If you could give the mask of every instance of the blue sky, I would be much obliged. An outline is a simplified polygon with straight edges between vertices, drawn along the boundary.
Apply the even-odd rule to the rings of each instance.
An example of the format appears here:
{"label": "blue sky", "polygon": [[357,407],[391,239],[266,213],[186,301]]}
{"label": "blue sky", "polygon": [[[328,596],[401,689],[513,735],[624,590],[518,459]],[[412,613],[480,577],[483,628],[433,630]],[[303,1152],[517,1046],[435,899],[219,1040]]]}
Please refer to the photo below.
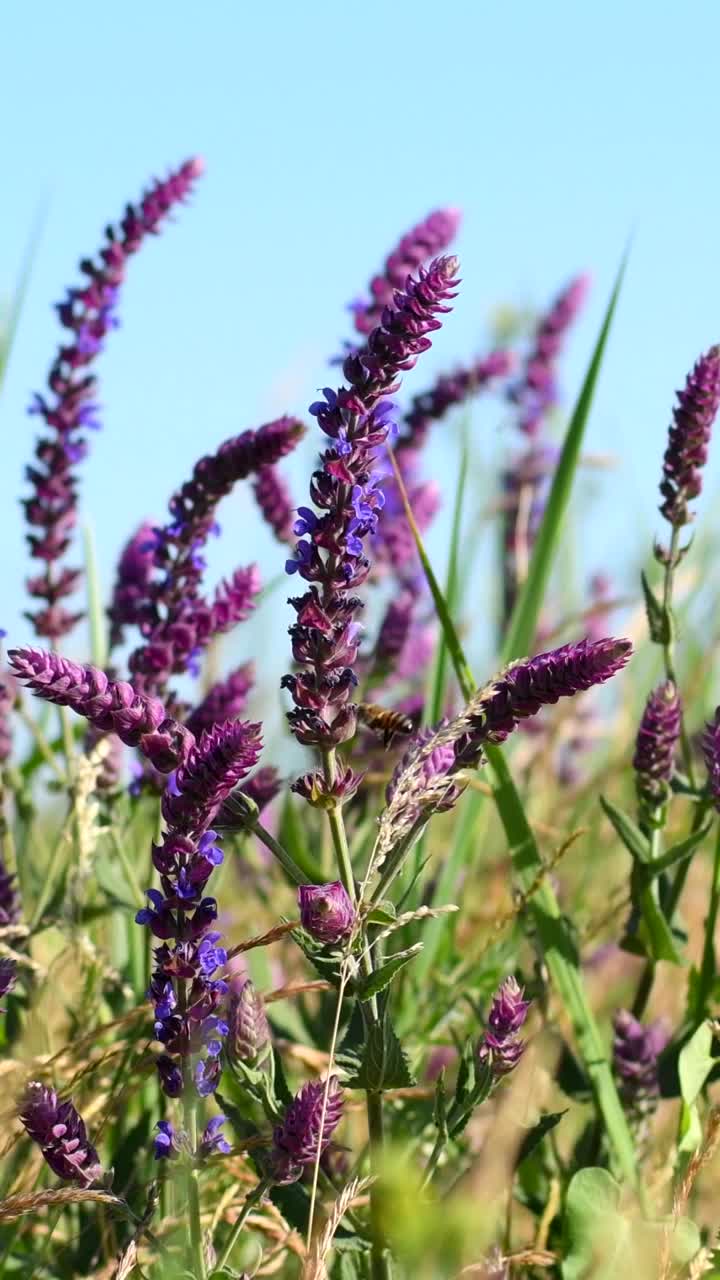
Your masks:
{"label": "blue sky", "polygon": [[[588,268],[595,280],[592,299],[574,335],[565,365],[569,401],[578,386],[624,244],[634,234],[630,271],[590,427],[588,450],[618,455],[619,465],[599,486],[602,500],[583,532],[589,559],[619,566],[658,530],[656,486],[672,395],[695,356],[720,337],[720,302],[717,54],[720,20],[718,4],[492,4],[463,0],[259,5],[128,0],[116,10],[76,0],[71,5],[11,6],[4,12],[2,103],[4,191],[0,217],[0,292],[11,290],[36,212],[47,206],[42,239],[0,410],[4,442],[0,485],[3,557],[3,622],[17,640],[29,637],[20,615],[27,560],[16,505],[36,423],[24,414],[30,392],[41,386],[59,334],[50,306],[76,278],[76,260],[98,245],[101,232],[150,177],[196,151],[207,158],[207,175],[175,224],[132,263],[121,307],[122,328],[113,336],[99,368],[105,427],[83,472],[83,506],[96,528],[102,572],[107,581],[119,546],[140,517],[157,514],[197,457],[229,435],[285,410],[301,413],[328,376],[324,360],[348,331],[345,308],[402,232],[439,203],[462,206],[462,293],[431,354],[408,379],[408,392],[421,390],[433,373],[483,346],[488,314],[498,302],[544,304],[571,274]],[[258,556],[270,575],[281,560],[239,496],[224,518],[226,537],[212,552],[219,570]],[[497,412],[478,416],[478,453],[490,464],[512,438]],[[449,478],[454,454],[440,428],[431,447],[429,466]],[[300,493],[312,449],[292,474]],[[711,493],[720,467],[720,443],[710,467]]]}

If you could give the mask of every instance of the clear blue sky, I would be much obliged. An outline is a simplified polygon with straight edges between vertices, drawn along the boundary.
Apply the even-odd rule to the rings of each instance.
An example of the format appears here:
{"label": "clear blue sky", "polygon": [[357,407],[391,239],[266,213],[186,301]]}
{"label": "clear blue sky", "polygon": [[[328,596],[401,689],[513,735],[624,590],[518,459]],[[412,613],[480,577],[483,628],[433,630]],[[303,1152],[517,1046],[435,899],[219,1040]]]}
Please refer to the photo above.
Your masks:
{"label": "clear blue sky", "polygon": [[[479,347],[489,311],[498,301],[543,303],[573,272],[588,268],[596,280],[592,300],[573,339],[566,366],[569,399],[578,385],[624,243],[635,233],[630,270],[589,433],[589,449],[620,454],[621,469],[603,483],[604,501],[587,534],[598,554],[614,562],[656,530],[656,483],[672,394],[698,352],[720,338],[718,3],[493,4],[472,0],[247,4],[230,0],[104,6],[74,0],[72,4],[8,5],[3,14],[2,104],[4,189],[0,218],[0,290],[11,290],[36,212],[47,201],[46,223],[0,411],[4,439],[0,512],[3,552],[2,621],[16,640],[25,638],[20,583],[28,565],[16,503],[36,424],[24,412],[31,390],[40,388],[59,335],[50,306],[76,278],[77,257],[95,250],[102,228],[152,175],[197,151],[207,160],[207,175],[174,226],[133,261],[121,307],[122,329],[113,335],[100,369],[105,425],[83,474],[83,505],[96,527],[106,581],[119,545],[140,516],[161,513],[168,495],[199,455],[234,432],[284,410],[301,412],[327,377],[324,360],[348,329],[344,310],[401,232],[439,203],[462,205],[462,294],[432,354],[408,381],[408,391],[421,389],[433,372]],[[219,569],[259,556],[270,573],[280,564],[240,498],[224,518],[227,535],[214,554]],[[503,435],[484,418],[483,456],[498,456]],[[441,473],[448,453],[439,429],[429,459]],[[713,475],[720,469],[720,441],[716,441]]]}

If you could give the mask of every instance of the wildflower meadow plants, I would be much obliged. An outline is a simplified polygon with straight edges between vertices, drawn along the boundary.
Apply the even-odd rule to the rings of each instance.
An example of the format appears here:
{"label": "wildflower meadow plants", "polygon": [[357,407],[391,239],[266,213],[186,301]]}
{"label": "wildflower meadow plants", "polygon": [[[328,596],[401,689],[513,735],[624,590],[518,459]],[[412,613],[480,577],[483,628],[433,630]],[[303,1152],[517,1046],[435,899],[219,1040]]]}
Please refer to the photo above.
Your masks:
{"label": "wildflower meadow plants", "polygon": [[[402,236],[351,311],[356,332],[305,415],[246,425],[220,445],[203,436],[190,477],[172,476],[164,521],[132,513],[104,611],[93,575],[72,563],[89,432],[100,426],[101,349],[117,322],[128,261],[197,193],[204,166],[190,159],[129,206],[56,311],[67,336],[30,411],[43,422],[22,503],[35,572],[28,581],[33,645],[7,634],[0,658],[0,1027],[5,1119],[0,1157],[0,1275],[56,1278],[289,1276],[310,1280],[539,1276],[563,1279],[720,1275],[713,1158],[720,1141],[720,1109],[714,1103],[720,984],[715,938],[720,897],[720,719],[698,662],[688,564],[704,555],[689,539],[720,401],[720,347],[701,354],[657,439],[658,511],[668,526],[630,600],[614,601],[603,565],[583,602],[556,570],[584,436],[623,278],[620,270],[574,411],[563,416],[560,357],[590,284],[578,275],[513,343],[491,344],[423,385],[423,358],[468,282],[452,249],[460,213],[441,207]],[[280,689],[267,676],[252,617],[272,604],[256,565],[240,562],[220,584],[210,583],[205,546],[242,486],[249,518],[267,524],[289,594],[287,661]],[[493,668],[476,681],[474,559],[486,557],[484,539],[463,539],[469,522],[494,518],[501,551]],[[473,511],[467,473],[479,400],[508,434],[494,473],[498,502]],[[453,513],[443,586],[423,539],[443,501]],[[317,460],[304,490],[294,492],[282,463],[310,433]],[[428,441],[441,435],[460,469],[446,493],[427,460]],[[222,668],[218,638],[237,633],[244,659]],[[280,741],[262,721],[281,698],[289,731]],[[95,651],[84,655],[77,625],[89,611]],[[606,622],[624,609],[622,635]]]}

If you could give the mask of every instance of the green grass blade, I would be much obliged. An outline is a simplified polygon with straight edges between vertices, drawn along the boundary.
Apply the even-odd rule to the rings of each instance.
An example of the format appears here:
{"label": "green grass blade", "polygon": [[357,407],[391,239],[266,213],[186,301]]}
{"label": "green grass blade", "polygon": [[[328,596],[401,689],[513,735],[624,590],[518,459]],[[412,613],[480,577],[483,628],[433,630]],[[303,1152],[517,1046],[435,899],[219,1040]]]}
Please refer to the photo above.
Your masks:
{"label": "green grass blade", "polygon": [[[584,988],[579,959],[571,932],[561,914],[554,891],[544,875],[544,864],[506,760],[499,748],[487,744],[486,753],[492,772],[493,795],[509,846],[514,875],[523,891],[530,894],[528,906],[540,939],[553,983],[570,1017],[584,1062],[618,1167],[633,1186],[639,1186],[633,1139],[617,1092],[605,1046]],[[402,479],[391,455],[399,491],[446,639],[448,650],[464,697],[468,701],[477,687],[409,506]]]}
{"label": "green grass blade", "polygon": [[580,451],[627,264],[627,250],[621,262],[600,331],[576,405],[570,420],[538,535],[532,554],[528,575],[513,611],[503,649],[503,660],[507,662],[531,652],[535,631],[567,508],[580,455]]}
{"label": "green grass blade", "polygon": [[[450,550],[445,591],[445,600],[451,615],[456,607],[459,583],[459,555],[463,510],[469,466],[469,445],[467,428],[463,432],[460,465],[456,489],[452,525]],[[447,683],[447,670],[448,652],[445,629],[441,629],[433,675],[431,697],[427,700],[423,722],[427,725],[434,725],[443,714]]]}
{"label": "green grass blade", "polygon": [[16,337],[20,318],[25,300],[46,216],[46,208],[42,208],[36,219],[24,257],[18,281],[13,295],[6,326],[0,336],[0,390],[2,389],[11,351]]}

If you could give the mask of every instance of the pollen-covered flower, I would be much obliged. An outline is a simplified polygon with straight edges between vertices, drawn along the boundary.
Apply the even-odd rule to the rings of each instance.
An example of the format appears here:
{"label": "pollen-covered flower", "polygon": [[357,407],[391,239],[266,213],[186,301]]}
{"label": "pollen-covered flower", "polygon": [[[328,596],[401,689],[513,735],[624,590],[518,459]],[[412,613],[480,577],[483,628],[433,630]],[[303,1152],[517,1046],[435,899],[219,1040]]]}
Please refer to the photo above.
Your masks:
{"label": "pollen-covered flower", "polygon": [[352,931],[355,921],[355,909],[342,883],[336,881],[321,885],[301,885],[298,889],[298,902],[303,928],[318,941],[328,944],[335,944],[348,937]]}
{"label": "pollen-covered flower", "polygon": [[314,1162],[325,1151],[342,1116],[343,1095],[336,1076],[332,1076],[329,1081],[311,1081],[304,1085],[287,1108],[281,1123],[274,1131],[270,1167],[273,1178],[278,1185],[293,1182],[301,1176],[304,1168]]}
{"label": "pollen-covered flower", "polygon": [[42,571],[28,581],[29,594],[43,604],[35,613],[28,613],[38,635],[56,639],[70,631],[82,614],[69,612],[61,602],[74,593],[82,576],[81,570],[59,566],[70,546],[77,519],[77,480],[74,468],[89,452],[87,433],[100,427],[96,380],[90,369],[111,330],[118,325],[116,308],[128,261],[148,236],[156,234],[172,209],[186,198],[203,169],[202,160],[193,157],[163,180],[154,182],[136,206],[128,205],[118,228],[107,228],[106,242],[95,259],[84,259],[79,266],[86,280],[70,290],[56,309],[61,324],[70,334],[61,346],[48,375],[48,393],[35,396],[30,412],[42,417],[48,432],[37,442],[34,464],[26,469],[33,495],[23,503],[30,530],[28,537],[32,557],[42,562]]}
{"label": "pollen-covered flower", "polygon": [[648,816],[665,802],[673,772],[675,753],[681,730],[681,702],[676,688],[672,681],[666,681],[651,692],[647,700],[637,735],[633,764],[636,774],[636,787],[641,809]]}
{"label": "pollen-covered flower", "polygon": [[55,1091],[37,1082],[30,1082],[20,1106],[19,1117],[29,1136],[41,1148],[44,1159],[56,1175],[63,1180],[85,1187],[102,1180],[104,1173],[97,1151],[88,1139],[84,1122],[70,1101],[60,1102]]}
{"label": "pollen-covered flower", "polygon": [[489,1063],[494,1078],[500,1078],[514,1069],[526,1047],[518,1034],[525,1022],[530,1002],[523,999],[523,990],[511,975],[498,989],[493,1000],[488,1018],[488,1025],[478,1047],[480,1061]]}
{"label": "pollen-covered flower", "polygon": [[702,487],[702,469],[707,460],[711,430],[720,406],[720,346],[714,346],[697,361],[682,390],[677,393],[678,404],[673,411],[673,423],[669,430],[668,445],[664,456],[663,475],[660,490],[663,500],[660,511],[672,527],[679,528],[692,520],[692,514],[688,509],[688,502],[700,494]]}

